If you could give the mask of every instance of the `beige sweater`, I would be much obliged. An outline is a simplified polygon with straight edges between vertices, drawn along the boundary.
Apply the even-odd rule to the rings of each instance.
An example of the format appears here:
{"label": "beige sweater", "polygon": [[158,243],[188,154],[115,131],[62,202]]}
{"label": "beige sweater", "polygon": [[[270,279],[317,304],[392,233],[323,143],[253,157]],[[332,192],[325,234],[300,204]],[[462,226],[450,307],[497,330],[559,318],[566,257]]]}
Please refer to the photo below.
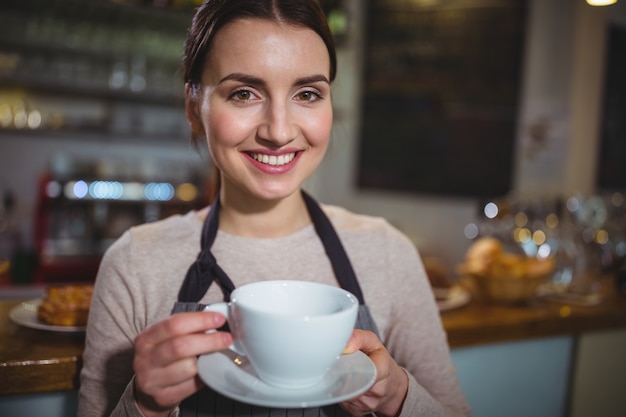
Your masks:
{"label": "beige sweater", "polygon": [[[194,211],[131,229],[109,248],[101,264],[89,318],[79,400],[79,416],[141,416],[134,401],[131,380],[133,376],[132,361],[134,337],[146,327],[169,316],[187,270],[199,252],[202,224]],[[395,359],[410,375],[409,391],[400,417],[470,416],[469,407],[461,391],[433,295],[418,254],[411,242],[383,219],[353,214],[339,207],[324,205],[323,209],[334,225],[353,265],[365,298],[385,345]],[[337,285],[332,268],[313,226],[309,226],[287,237],[272,239],[245,238],[219,232],[212,250],[220,265],[237,286],[258,280],[281,279],[305,280]],[[221,301],[222,295],[215,283],[200,302],[207,303]]]}

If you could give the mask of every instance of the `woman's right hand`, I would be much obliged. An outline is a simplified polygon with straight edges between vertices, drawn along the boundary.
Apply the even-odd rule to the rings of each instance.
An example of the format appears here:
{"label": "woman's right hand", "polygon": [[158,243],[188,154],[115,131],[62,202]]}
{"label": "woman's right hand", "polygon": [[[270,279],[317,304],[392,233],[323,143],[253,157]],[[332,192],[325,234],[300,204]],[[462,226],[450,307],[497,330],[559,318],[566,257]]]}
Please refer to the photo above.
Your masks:
{"label": "woman's right hand", "polygon": [[232,344],[232,336],[225,332],[207,332],[207,330],[217,329],[225,323],[224,315],[212,312],[191,312],[175,314],[147,328],[136,337],[135,343],[133,367],[135,372],[135,391],[137,404],[146,417],[166,416],[185,398],[202,388],[203,384],[198,376],[197,356],[203,354],[226,349]]}

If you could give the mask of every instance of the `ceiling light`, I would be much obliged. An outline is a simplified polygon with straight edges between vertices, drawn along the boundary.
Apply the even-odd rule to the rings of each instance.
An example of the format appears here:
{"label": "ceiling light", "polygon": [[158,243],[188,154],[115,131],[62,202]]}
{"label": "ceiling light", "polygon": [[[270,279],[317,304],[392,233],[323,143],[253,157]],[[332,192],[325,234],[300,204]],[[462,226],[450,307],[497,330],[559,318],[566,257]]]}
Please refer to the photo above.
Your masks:
{"label": "ceiling light", "polygon": [[589,5],[594,6],[605,6],[613,4],[617,2],[617,0],[586,0]]}

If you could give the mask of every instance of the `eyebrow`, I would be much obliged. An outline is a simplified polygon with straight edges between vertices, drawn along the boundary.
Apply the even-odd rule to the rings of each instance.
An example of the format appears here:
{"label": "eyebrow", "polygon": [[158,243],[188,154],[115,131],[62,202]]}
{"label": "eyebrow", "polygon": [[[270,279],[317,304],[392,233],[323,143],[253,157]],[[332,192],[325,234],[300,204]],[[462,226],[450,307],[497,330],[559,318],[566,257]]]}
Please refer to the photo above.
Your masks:
{"label": "eyebrow", "polygon": [[[219,83],[231,80],[238,81],[247,84],[260,85],[265,86],[266,82],[259,78],[252,76],[240,73],[233,73],[226,76],[219,81]],[[294,85],[299,86],[319,82],[324,82],[330,85],[330,82],[326,76],[319,74],[321,75],[315,75],[304,77],[297,79]]]}

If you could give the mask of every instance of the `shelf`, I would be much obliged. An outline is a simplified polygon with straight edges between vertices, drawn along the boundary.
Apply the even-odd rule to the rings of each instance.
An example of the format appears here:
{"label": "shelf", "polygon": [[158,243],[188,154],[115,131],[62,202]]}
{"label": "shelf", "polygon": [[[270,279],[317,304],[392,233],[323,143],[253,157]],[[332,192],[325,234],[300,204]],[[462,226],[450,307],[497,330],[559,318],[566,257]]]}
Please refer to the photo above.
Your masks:
{"label": "shelf", "polygon": [[181,82],[179,90],[181,94],[164,93],[149,91],[134,92],[127,89],[121,89],[117,90],[101,86],[95,86],[81,85],[71,80],[55,80],[37,79],[21,77],[0,77],[0,91],[3,89],[19,89],[28,92],[41,93],[69,99],[73,97],[78,98],[85,98],[100,99],[108,101],[115,101],[163,106],[171,107],[184,108],[183,87]]}
{"label": "shelf", "polygon": [[[101,124],[115,124],[115,111],[117,105],[142,107],[149,106],[176,109],[183,109],[183,82],[179,75],[180,63],[186,31],[191,19],[191,9],[159,9],[145,5],[98,0],[4,0],[0,5],[0,106],[14,106],[13,96],[23,101],[39,96],[54,97],[60,107],[77,109],[84,102],[93,107],[109,106],[112,110],[102,110],[103,116],[94,121],[89,121],[87,130],[91,131],[94,124],[106,130]],[[99,99],[100,104],[92,102]],[[4,128],[11,127],[3,123]]]}

